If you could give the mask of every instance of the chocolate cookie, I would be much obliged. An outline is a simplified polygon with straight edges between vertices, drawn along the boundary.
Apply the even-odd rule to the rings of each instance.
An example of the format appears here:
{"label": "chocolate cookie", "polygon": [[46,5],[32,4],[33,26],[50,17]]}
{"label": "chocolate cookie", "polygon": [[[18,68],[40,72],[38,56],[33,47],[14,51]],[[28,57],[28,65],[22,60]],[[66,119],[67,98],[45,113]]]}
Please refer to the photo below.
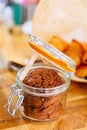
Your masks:
{"label": "chocolate cookie", "polygon": [[[24,111],[25,115],[29,116],[29,117],[42,120],[53,119],[58,117],[63,111],[63,107],[61,95],[47,96],[37,96],[29,94],[26,94],[25,92],[24,97],[23,104],[22,104],[24,108]],[[60,76],[55,70],[47,68],[36,68],[38,69],[31,70],[27,75],[23,81],[23,82],[29,86],[31,86],[32,92],[35,86],[35,88],[42,88],[42,93],[44,92],[45,94],[45,88],[53,88],[63,84],[63,82],[64,82]],[[40,92],[41,92],[41,90],[37,91]],[[29,88],[30,90],[30,87]]]}
{"label": "chocolate cookie", "polygon": [[56,71],[52,69],[44,68],[39,68],[35,69],[29,72],[23,81],[24,83],[30,86],[38,88],[53,88],[57,86],[62,84],[62,79]]}

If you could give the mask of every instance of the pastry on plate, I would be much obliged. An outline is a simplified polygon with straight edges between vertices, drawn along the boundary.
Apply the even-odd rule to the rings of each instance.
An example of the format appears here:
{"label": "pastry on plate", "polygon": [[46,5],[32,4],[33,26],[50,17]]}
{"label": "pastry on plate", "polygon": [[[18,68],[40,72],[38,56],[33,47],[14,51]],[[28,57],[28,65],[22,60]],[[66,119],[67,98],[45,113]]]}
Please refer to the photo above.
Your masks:
{"label": "pastry on plate", "polygon": [[67,49],[64,53],[76,62],[76,66],[79,66],[80,65],[82,61],[82,56],[76,51],[68,50]]}
{"label": "pastry on plate", "polygon": [[87,65],[87,50],[86,50],[83,56],[82,62]]}
{"label": "pastry on plate", "polygon": [[83,65],[85,64],[81,65],[77,68],[75,75],[80,78],[84,78],[87,79],[87,65]]}
{"label": "pastry on plate", "polygon": [[85,52],[85,51],[81,43],[76,40],[73,39],[71,43],[69,45],[67,49],[67,50],[64,51],[64,53],[74,60],[76,62],[76,66],[79,66],[82,62],[82,58]]}
{"label": "pastry on plate", "polygon": [[53,36],[49,41],[50,44],[53,45],[53,46],[61,51],[63,51],[67,49],[68,47],[68,43],[60,37],[58,36]]}
{"label": "pastry on plate", "polygon": [[85,51],[83,45],[78,41],[74,39],[73,39],[71,43],[70,44],[70,48],[68,49],[73,50],[74,50],[81,54],[84,54]]}

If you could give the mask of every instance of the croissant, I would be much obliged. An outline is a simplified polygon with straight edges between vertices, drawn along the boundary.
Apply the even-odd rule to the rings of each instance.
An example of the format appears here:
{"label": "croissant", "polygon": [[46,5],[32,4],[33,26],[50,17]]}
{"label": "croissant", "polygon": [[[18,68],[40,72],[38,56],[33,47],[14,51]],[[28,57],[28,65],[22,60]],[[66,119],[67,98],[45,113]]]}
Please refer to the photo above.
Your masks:
{"label": "croissant", "polygon": [[86,52],[87,50],[87,43],[82,43],[82,44],[84,48]]}
{"label": "croissant", "polygon": [[74,39],[73,39],[71,43],[70,44],[69,48],[67,49],[76,51],[80,54],[84,54],[85,51],[83,45],[78,41]]}
{"label": "croissant", "polygon": [[87,64],[87,49],[83,56],[82,62],[85,64]]}
{"label": "croissant", "polygon": [[85,51],[84,48],[81,43],[73,39],[71,43],[69,45],[67,49],[67,50],[64,51],[64,53],[74,60],[76,62],[76,66],[79,66],[82,62],[82,58],[83,56]]}
{"label": "croissant", "polygon": [[68,43],[64,40],[58,36],[53,36],[49,41],[50,44],[53,45],[53,46],[61,51],[67,50],[65,49],[68,48]]}
{"label": "croissant", "polygon": [[76,73],[74,74],[78,77],[87,79],[87,65],[83,65],[85,64],[81,65],[78,67]]}
{"label": "croissant", "polygon": [[70,50],[66,50],[64,53],[76,62],[76,67],[80,65],[82,61],[82,54],[81,56],[78,52]]}

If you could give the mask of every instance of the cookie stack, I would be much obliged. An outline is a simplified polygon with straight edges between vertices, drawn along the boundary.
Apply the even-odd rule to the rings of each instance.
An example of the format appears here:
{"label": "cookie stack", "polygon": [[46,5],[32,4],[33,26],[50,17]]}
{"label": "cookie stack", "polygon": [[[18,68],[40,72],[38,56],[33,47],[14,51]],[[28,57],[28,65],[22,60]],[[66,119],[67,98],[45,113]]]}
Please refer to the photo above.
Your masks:
{"label": "cookie stack", "polygon": [[[57,118],[63,111],[62,96],[62,94],[58,95],[50,96],[40,96],[32,95],[27,93],[27,95],[25,92],[24,97],[24,99],[23,104],[25,116],[26,115],[30,117],[35,119],[46,120]],[[29,86],[31,86],[32,90],[30,91],[38,91],[38,93],[47,93],[47,90],[45,89],[49,89],[49,87],[51,92],[51,88],[58,87],[58,86],[63,84],[64,81],[63,80],[55,70],[46,68],[37,68],[35,69],[30,71],[27,75],[23,81],[23,82]],[[34,88],[39,88],[38,90],[32,89]]]}

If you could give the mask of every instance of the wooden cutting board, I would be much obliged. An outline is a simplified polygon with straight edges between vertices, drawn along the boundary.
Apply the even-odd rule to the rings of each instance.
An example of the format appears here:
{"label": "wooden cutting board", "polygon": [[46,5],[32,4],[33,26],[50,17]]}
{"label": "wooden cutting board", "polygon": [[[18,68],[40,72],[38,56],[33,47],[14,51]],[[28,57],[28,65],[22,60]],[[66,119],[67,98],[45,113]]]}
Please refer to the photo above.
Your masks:
{"label": "wooden cutting board", "polygon": [[7,113],[4,109],[4,105],[6,104],[8,97],[11,91],[10,88],[11,85],[15,83],[15,75],[17,74],[6,69],[2,69],[4,70],[0,70],[0,130],[4,130],[2,129],[9,130],[87,130],[87,84],[72,82],[71,83],[70,87],[67,94],[66,108],[64,114],[57,120],[45,123],[37,122],[32,122],[27,120],[22,117],[20,111],[18,110],[16,114],[15,118],[13,118],[7,114]]}

